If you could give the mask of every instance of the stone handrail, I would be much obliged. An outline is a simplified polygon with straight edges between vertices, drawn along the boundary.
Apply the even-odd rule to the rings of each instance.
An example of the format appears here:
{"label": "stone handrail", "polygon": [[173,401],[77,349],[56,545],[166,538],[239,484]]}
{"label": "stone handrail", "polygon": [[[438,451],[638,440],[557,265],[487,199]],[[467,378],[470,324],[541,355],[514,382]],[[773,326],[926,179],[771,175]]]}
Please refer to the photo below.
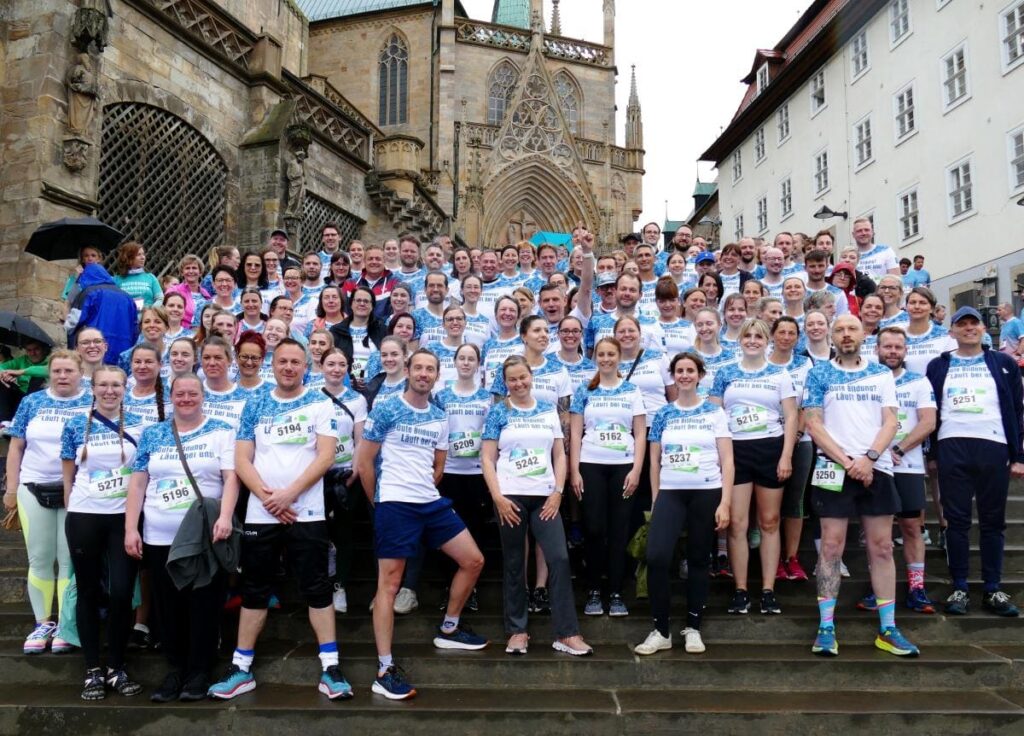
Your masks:
{"label": "stone handrail", "polygon": [[325,96],[310,87],[297,77],[286,70],[282,70],[282,77],[296,103],[296,115],[300,118],[316,132],[362,164],[365,168],[369,168],[371,159],[371,142],[372,134],[357,120],[348,115]]}
{"label": "stone handrail", "polygon": [[318,75],[310,75],[302,79],[307,85],[322,95],[342,111],[376,136],[380,137],[384,135],[377,125],[352,104],[345,96],[323,77]]}
{"label": "stone handrail", "polygon": [[[527,53],[531,43],[531,32],[520,28],[467,19],[458,18],[455,25],[457,41]],[[604,67],[611,67],[612,63],[611,49],[602,45],[560,36],[545,36],[543,42],[543,53],[550,58]]]}

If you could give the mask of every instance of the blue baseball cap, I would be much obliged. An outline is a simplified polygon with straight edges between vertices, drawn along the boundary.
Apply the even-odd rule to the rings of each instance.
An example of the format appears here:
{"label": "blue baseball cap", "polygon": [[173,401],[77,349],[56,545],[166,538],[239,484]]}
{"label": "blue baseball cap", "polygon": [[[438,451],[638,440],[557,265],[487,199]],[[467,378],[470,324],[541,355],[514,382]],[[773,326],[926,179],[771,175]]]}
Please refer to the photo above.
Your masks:
{"label": "blue baseball cap", "polygon": [[715,258],[714,254],[708,251],[704,251],[696,256],[695,260],[695,264],[707,262],[715,263]]}
{"label": "blue baseball cap", "polygon": [[977,309],[969,306],[964,306],[957,310],[954,314],[951,320],[951,324],[955,324],[966,317],[972,317],[978,321],[983,322],[982,316]]}

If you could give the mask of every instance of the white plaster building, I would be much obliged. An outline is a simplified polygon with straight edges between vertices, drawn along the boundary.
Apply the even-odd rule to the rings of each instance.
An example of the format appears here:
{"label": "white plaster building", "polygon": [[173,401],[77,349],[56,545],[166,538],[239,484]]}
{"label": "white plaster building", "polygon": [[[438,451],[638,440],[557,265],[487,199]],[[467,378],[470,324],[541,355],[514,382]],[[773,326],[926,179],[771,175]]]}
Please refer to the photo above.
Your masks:
{"label": "white plaster building", "polygon": [[[1024,206],[1016,206],[1024,195],[1024,0],[817,0],[773,49],[757,51],[741,106],[727,128],[700,158],[717,164],[723,243],[742,235],[770,235],[783,229],[812,233],[824,227],[834,228],[838,247],[849,243],[853,218],[866,215],[874,220],[877,241],[892,246],[898,258],[924,254],[937,296],[942,303],[986,305],[1009,300],[1017,282],[1024,283]],[[812,215],[824,206],[849,213],[849,219],[817,220]]]}

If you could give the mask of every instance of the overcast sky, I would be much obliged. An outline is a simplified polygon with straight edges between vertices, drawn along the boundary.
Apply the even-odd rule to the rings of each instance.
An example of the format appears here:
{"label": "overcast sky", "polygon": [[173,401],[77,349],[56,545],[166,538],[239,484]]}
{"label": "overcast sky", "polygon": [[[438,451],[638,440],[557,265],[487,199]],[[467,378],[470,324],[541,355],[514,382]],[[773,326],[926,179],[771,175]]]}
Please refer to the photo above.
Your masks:
{"label": "overcast sky", "polygon": [[[733,116],[745,89],[739,82],[749,71],[757,48],[773,48],[811,2],[807,0],[715,0],[706,3],[689,0],[618,0],[616,20],[616,62],[618,69],[616,139],[621,146],[624,138],[624,116],[629,94],[630,64],[637,66],[638,91],[643,113],[646,173],[643,183],[643,211],[637,227],[650,220],[664,221],[667,201],[669,219],[684,219],[692,209],[692,189],[699,170],[695,159],[714,141]],[[601,43],[603,39],[602,0],[561,0],[562,34]],[[494,0],[462,0],[467,12],[476,19],[490,20]],[[700,179],[711,181],[716,174],[708,164],[700,164]],[[545,0],[545,27],[549,27],[552,3]]]}

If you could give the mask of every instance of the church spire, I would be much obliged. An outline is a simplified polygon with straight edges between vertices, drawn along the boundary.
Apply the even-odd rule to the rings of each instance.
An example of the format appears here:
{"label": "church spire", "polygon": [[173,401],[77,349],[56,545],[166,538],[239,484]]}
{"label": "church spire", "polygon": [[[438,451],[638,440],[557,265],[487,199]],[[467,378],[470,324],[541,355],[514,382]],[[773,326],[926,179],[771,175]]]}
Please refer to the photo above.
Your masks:
{"label": "church spire", "polygon": [[604,27],[604,45],[610,48],[614,48],[615,42],[615,5],[614,0],[604,0],[603,5]]}
{"label": "church spire", "polygon": [[550,34],[558,36],[562,35],[559,4],[560,0],[552,0],[553,6],[550,29]]}
{"label": "church spire", "polygon": [[626,111],[626,149],[643,149],[643,128],[641,110],[637,89],[637,83],[635,69],[635,65],[631,66],[631,87],[629,100]]}

